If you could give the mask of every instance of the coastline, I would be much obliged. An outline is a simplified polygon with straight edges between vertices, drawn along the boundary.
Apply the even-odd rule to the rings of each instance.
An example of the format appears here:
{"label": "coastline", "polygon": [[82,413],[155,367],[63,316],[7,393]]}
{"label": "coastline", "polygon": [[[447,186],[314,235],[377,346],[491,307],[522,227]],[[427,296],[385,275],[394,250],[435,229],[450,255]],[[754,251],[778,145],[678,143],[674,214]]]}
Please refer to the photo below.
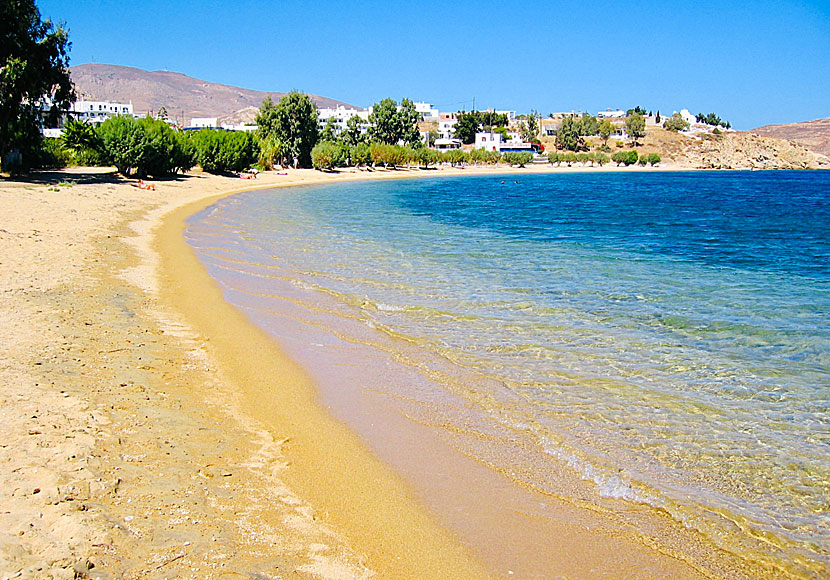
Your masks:
{"label": "coastline", "polygon": [[425,512],[401,478],[374,457],[352,432],[323,412],[306,373],[284,356],[276,343],[228,304],[181,237],[186,218],[220,198],[249,189],[318,184],[347,179],[386,179],[452,175],[595,171],[689,171],[685,168],[500,168],[323,173],[303,169],[288,176],[265,173],[253,183],[199,174],[156,184],[158,192],[140,192],[128,182],[94,181],[52,191],[53,183],[0,185],[4,204],[2,283],[4,292],[3,423],[2,471],[0,573],[25,577],[163,577],[168,576],[221,577],[228,573],[284,573],[325,578],[485,577],[487,573],[462,544]]}

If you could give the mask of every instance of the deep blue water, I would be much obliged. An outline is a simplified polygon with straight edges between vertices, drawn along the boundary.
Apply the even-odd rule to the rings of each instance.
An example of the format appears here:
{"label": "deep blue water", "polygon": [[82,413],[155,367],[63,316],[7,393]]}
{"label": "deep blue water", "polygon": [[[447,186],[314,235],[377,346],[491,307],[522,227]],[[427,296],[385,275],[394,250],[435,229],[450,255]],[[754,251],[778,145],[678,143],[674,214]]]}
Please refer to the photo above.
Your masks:
{"label": "deep blue water", "polygon": [[[426,361],[439,358],[488,381],[453,382],[451,389],[499,426],[531,439],[551,457],[546,470],[567,469],[598,488],[602,495],[658,506],[689,527],[702,530],[728,551],[784,562],[807,577],[830,573],[830,314],[830,172],[620,173],[462,177],[351,183],[273,192],[251,192],[225,201],[194,219],[189,236],[232,301],[264,300],[263,267],[280,270],[271,292],[279,295],[284,282],[317,317],[319,296],[326,296],[326,310],[363,321],[371,329],[416,345]],[[723,521],[739,521],[774,538],[769,545]]]}

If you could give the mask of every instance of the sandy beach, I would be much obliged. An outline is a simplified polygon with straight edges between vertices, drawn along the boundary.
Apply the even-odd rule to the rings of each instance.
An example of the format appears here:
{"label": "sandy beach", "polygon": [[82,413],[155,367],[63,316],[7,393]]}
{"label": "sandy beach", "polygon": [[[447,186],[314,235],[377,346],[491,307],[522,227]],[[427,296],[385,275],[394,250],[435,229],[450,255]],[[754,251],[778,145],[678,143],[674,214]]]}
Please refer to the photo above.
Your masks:
{"label": "sandy beach", "polygon": [[[459,539],[422,508],[408,484],[372,454],[354,434],[322,410],[309,377],[268,338],[229,305],[182,241],[185,218],[219,198],[243,189],[322,183],[334,180],[506,172],[501,168],[322,173],[309,170],[261,174],[255,182],[196,173],[157,183],[150,192],[112,174],[84,170],[37,174],[24,181],[0,181],[0,286],[2,290],[0,393],[2,404],[0,430],[0,578],[488,578],[488,568]],[[666,570],[702,578],[685,565],[666,558]],[[574,534],[574,545],[591,539]],[[563,563],[575,554],[560,553]]]}

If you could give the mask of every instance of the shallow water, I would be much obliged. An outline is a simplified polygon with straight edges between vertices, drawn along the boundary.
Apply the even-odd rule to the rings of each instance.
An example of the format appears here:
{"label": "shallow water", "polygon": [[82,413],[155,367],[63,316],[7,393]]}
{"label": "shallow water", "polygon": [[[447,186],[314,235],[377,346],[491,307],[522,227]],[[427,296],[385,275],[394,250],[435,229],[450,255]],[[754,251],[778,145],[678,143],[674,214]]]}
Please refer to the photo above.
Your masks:
{"label": "shallow water", "polygon": [[[371,349],[385,356],[354,374],[359,388],[396,397],[406,415],[456,434],[454,444],[541,490],[591,501],[592,494],[656,507],[724,550],[800,577],[828,577],[830,568],[830,172],[732,173],[569,174],[498,177],[493,176],[352,183],[243,194],[225,200],[192,218],[186,236],[232,303],[241,307],[299,357],[344,369]],[[568,476],[588,487],[573,486]]]}

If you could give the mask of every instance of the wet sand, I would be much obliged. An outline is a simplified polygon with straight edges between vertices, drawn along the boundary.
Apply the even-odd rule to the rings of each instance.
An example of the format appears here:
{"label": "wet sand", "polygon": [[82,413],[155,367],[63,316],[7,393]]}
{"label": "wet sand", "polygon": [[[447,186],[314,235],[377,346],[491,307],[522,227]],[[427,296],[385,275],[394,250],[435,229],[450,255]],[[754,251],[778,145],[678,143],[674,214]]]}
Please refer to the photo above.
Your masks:
{"label": "wet sand", "polygon": [[[156,184],[155,191],[139,190],[133,182],[81,171],[38,175],[25,182],[0,181],[0,287],[2,291],[0,390],[0,575],[4,578],[223,578],[246,577],[353,578],[473,578],[507,574],[429,511],[413,486],[378,458],[352,431],[326,413],[306,372],[283,354],[278,345],[229,305],[181,238],[186,216],[241,188],[319,183],[334,180],[474,173],[469,170],[322,173],[302,170],[285,175],[265,173],[255,183],[197,173]],[[561,527],[544,530],[559,539],[540,555],[529,546],[503,545],[549,570],[539,577],[566,577],[576,569],[610,568],[620,549],[637,544],[637,539],[609,546],[562,510]],[[519,510],[511,523],[482,514],[480,533],[529,524],[535,519]],[[663,561],[675,577],[700,577],[691,568],[639,545],[637,552]],[[436,442],[450,469],[464,460]],[[463,475],[474,480],[479,472],[472,465]]]}

